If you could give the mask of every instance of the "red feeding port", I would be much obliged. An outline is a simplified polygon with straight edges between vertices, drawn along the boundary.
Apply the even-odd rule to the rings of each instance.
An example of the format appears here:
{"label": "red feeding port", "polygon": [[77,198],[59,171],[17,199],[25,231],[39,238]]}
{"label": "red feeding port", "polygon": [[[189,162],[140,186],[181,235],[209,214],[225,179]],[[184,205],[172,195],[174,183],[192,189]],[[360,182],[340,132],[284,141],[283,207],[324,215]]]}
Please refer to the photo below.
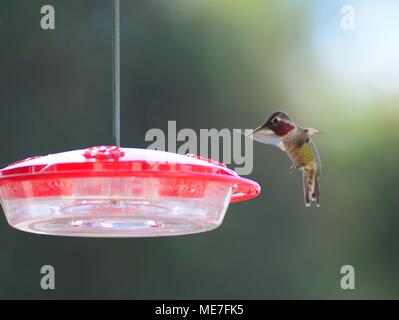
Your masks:
{"label": "red feeding port", "polygon": [[161,151],[100,146],[92,148],[27,159],[13,164],[0,171],[0,199],[8,221],[13,227],[25,231],[44,234],[71,236],[126,237],[161,236],[187,234],[206,231],[218,227],[222,222],[229,203],[255,198],[260,192],[260,186],[253,181],[239,177],[236,173],[220,163],[192,155],[185,156]]}

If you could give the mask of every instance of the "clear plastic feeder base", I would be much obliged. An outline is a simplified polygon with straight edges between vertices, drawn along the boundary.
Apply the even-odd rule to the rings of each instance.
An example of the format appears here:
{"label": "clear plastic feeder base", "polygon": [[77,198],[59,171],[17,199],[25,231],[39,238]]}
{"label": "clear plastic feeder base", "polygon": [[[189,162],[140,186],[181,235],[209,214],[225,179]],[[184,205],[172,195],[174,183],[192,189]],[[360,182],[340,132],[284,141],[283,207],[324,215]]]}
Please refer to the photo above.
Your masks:
{"label": "clear plastic feeder base", "polygon": [[[217,228],[222,222],[230,200],[231,188],[224,184],[216,183],[208,184],[205,188],[202,198],[185,198],[162,196],[158,195],[162,184],[141,179],[141,190],[147,189],[146,196],[141,198],[131,193],[112,196],[108,195],[120,192],[120,188],[129,190],[129,186],[138,186],[135,178],[115,179],[111,178],[95,179],[88,179],[81,181],[75,179],[63,180],[64,185],[70,183],[70,188],[74,189],[73,196],[67,197],[51,197],[29,198],[6,201],[4,205],[7,219],[10,225],[17,229],[29,232],[65,236],[106,237],[144,237],[178,235],[202,232]],[[84,196],[92,188],[96,188],[97,196]],[[35,183],[25,183],[25,188],[34,188]],[[48,181],[45,183],[51,185],[55,181]]]}
{"label": "clear plastic feeder base", "polygon": [[208,216],[214,216],[218,214],[211,208],[201,208],[193,215],[190,208],[177,200],[169,204],[176,204],[176,210],[169,208],[163,204],[162,206],[152,203],[129,200],[70,200],[64,200],[45,199],[29,203],[41,214],[32,216],[31,208],[27,209],[24,203],[18,202],[9,205],[15,206],[16,215],[11,214],[8,218],[10,225],[20,230],[34,233],[65,236],[104,237],[144,237],[178,235],[195,233],[207,231],[217,228],[223,220],[208,218]]}
{"label": "clear plastic feeder base", "polygon": [[244,200],[256,196],[259,192],[259,186],[252,181],[238,177],[235,173],[222,165],[186,156],[157,151],[134,149],[122,149],[114,147],[99,147],[25,160],[0,171],[0,198],[7,220],[11,226],[20,230],[40,234],[88,237],[148,237],[190,234],[212,230],[221,225],[230,202]]}

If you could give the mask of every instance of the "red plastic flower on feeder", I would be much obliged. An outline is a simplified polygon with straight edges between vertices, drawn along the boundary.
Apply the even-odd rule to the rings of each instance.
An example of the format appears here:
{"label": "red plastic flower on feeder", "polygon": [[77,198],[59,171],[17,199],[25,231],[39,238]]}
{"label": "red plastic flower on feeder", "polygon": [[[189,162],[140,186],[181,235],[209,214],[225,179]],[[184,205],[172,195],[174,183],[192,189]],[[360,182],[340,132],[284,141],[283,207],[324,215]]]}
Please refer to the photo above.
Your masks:
{"label": "red plastic flower on feeder", "polygon": [[92,147],[87,150],[84,152],[84,156],[88,159],[95,159],[100,160],[109,159],[113,159],[117,160],[125,155],[124,151],[119,147],[113,146],[101,146],[99,147]]}

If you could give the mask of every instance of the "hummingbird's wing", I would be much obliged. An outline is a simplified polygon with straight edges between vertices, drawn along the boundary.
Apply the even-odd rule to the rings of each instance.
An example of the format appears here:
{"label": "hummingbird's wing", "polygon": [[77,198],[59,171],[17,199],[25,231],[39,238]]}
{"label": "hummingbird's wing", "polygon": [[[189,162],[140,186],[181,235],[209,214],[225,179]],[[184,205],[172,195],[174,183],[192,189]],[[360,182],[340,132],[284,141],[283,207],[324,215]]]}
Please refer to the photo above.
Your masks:
{"label": "hummingbird's wing", "polygon": [[277,136],[272,130],[265,128],[261,126],[261,127],[254,129],[253,131],[246,135],[247,137],[259,142],[266,144],[277,146],[279,148],[283,151],[287,151],[286,150],[283,144],[281,137]]}
{"label": "hummingbird's wing", "polygon": [[310,137],[309,132],[308,130],[313,130],[318,132],[320,132],[315,129],[309,129],[310,128],[303,129],[299,127],[300,128],[295,138],[296,140],[296,144],[298,148],[302,148],[302,146],[306,143],[308,144],[313,155],[314,161],[315,161],[317,165],[317,169],[318,169],[316,173],[319,177],[320,175],[321,167],[321,163],[319,154],[317,149],[313,141]]}
{"label": "hummingbird's wing", "polygon": [[317,166],[317,170],[316,174],[317,178],[319,178],[321,173],[321,162],[319,154],[317,149],[312,139],[308,139],[310,140],[308,142],[313,152],[314,156]]}
{"label": "hummingbird's wing", "polygon": [[322,133],[318,130],[313,128],[305,128],[304,131],[305,131],[307,136],[309,137]]}

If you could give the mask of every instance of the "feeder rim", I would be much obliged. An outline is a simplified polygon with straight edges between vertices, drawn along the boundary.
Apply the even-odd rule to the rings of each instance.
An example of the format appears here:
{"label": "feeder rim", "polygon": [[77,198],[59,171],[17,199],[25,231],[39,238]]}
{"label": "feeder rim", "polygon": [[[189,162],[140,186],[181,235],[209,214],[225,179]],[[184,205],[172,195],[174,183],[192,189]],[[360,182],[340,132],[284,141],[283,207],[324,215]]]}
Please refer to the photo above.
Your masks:
{"label": "feeder rim", "polygon": [[162,179],[169,178],[183,180],[187,179],[219,182],[231,184],[233,191],[231,202],[238,202],[254,198],[260,194],[261,187],[254,181],[238,176],[234,171],[224,167],[215,165],[211,165],[153,162],[139,160],[131,161],[93,161],[77,163],[56,163],[47,165],[43,164],[10,168],[7,167],[0,171],[0,185],[6,184],[10,182],[19,182],[32,180],[49,179],[79,178],[110,177],[123,177],[156,178]]}

